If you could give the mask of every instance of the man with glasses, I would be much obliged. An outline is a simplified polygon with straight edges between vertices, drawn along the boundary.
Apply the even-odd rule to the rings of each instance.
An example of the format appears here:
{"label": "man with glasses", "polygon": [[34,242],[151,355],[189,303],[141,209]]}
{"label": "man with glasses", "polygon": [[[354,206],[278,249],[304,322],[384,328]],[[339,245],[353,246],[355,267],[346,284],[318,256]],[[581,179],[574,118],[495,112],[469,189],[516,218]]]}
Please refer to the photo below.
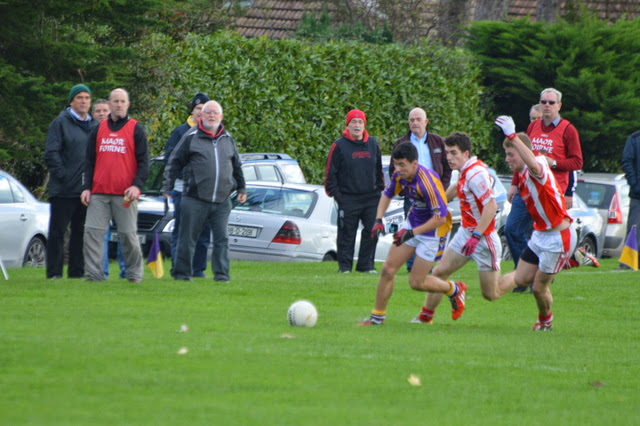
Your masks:
{"label": "man with glasses", "polygon": [[[562,93],[554,88],[546,88],[541,92],[539,104],[542,111],[542,117],[530,123],[526,133],[531,139],[534,155],[543,155],[554,175],[561,193],[566,194],[570,186],[570,172],[581,169],[583,164],[581,148],[578,132],[570,122],[560,116]],[[516,173],[513,179],[509,194],[512,199],[512,207],[505,228],[505,235],[516,267],[522,252],[527,245],[528,231],[531,227],[532,219],[516,189],[518,184]],[[566,208],[570,209],[572,205],[572,190],[569,197],[565,195]]]}
{"label": "man with glasses", "polygon": [[181,171],[184,182],[177,252],[172,275],[175,280],[191,281],[193,253],[197,240],[207,222],[213,231],[212,267],[214,274],[214,281],[230,282],[227,226],[231,208],[230,194],[237,189],[239,203],[246,202],[246,188],[239,155],[234,141],[222,124],[223,114],[221,105],[215,101],[209,101],[204,104],[199,122],[185,134],[169,158],[164,174],[163,195],[168,198]]}

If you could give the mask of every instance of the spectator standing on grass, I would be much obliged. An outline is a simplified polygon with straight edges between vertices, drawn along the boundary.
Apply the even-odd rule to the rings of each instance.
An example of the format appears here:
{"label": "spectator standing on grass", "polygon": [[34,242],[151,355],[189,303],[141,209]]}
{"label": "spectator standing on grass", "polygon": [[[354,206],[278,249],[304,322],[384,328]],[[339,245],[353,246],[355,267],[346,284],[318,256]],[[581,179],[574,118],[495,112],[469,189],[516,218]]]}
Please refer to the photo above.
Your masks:
{"label": "spectator standing on grass", "polygon": [[[97,123],[98,124],[107,119],[110,111],[108,101],[105,99],[99,99],[93,103],[92,114]],[[109,243],[111,235],[110,229],[108,226],[106,234],[105,232],[103,263],[103,270],[105,278],[108,278],[109,274]],[[125,278],[125,272],[126,268],[122,252],[122,246],[119,240],[116,242],[117,248],[117,259],[120,270],[119,278]]]}
{"label": "spectator standing on grass", "polygon": [[404,143],[399,145],[392,153],[392,160],[395,164],[395,171],[388,186],[382,195],[377,208],[376,221],[371,233],[371,238],[375,240],[384,232],[383,218],[392,198],[402,192],[412,200],[412,207],[400,230],[394,234],[394,244],[391,248],[383,265],[378,284],[374,308],[370,314],[370,318],[358,324],[362,326],[379,325],[384,323],[386,316],[386,308],[393,291],[395,275],[400,267],[412,256],[416,253],[416,260],[409,276],[410,287],[415,290],[443,293],[450,297],[453,309],[453,316],[457,318],[464,308],[464,299],[466,287],[461,283],[431,283],[424,280],[434,263],[439,257],[444,246],[444,238],[451,228],[451,217],[447,209],[447,202],[444,189],[435,172],[426,168],[418,163],[418,151],[413,144]]}
{"label": "spectator standing on grass", "polygon": [[204,104],[201,117],[197,125],[186,133],[172,153],[164,172],[163,195],[168,198],[180,173],[183,172],[184,186],[181,209],[181,221],[175,265],[171,273],[175,280],[190,281],[192,276],[192,260],[196,242],[206,222],[213,231],[212,267],[215,281],[230,282],[230,269],[227,228],[231,207],[231,194],[236,189],[238,193],[237,199],[240,204],[246,202],[246,188],[239,155],[234,141],[222,123],[224,115],[221,105],[215,101],[209,101]]}
{"label": "spectator standing on grass", "polygon": [[352,270],[357,230],[361,221],[363,226],[361,237],[356,271],[366,273],[376,273],[374,261],[377,241],[371,238],[371,231],[374,225],[381,192],[384,188],[384,178],[382,168],[381,151],[375,138],[370,136],[366,130],[367,117],[363,111],[355,109],[348,112],[346,119],[346,126],[341,137],[332,144],[326,161],[324,185],[327,195],[334,198],[338,206],[337,258],[340,273],[348,273]]}
{"label": "spectator standing on grass", "polygon": [[49,126],[45,145],[44,160],[50,175],[48,190],[50,208],[49,233],[47,243],[47,254],[46,277],[50,279],[62,278],[64,262],[64,239],[67,228],[70,224],[68,278],[82,278],[84,274],[83,243],[83,232],[86,216],[86,207],[82,204],[80,196],[82,191],[82,175],[89,135],[97,124],[89,113],[91,105],[91,91],[87,86],[80,84],[72,87],[68,97],[68,105]]}
{"label": "spectator standing on grass", "polygon": [[[630,205],[627,223],[627,239],[633,225],[636,225],[636,228],[640,228],[640,131],[637,131],[628,137],[624,147],[622,158],[622,166],[629,188]],[[637,229],[636,234],[638,247],[640,247],[640,229]],[[619,269],[628,269],[626,265],[620,264]]]}
{"label": "spectator standing on grass", "polygon": [[[429,122],[425,110],[421,108],[414,108],[409,112],[408,124],[410,129],[408,133],[396,141],[393,148],[395,149],[399,144],[408,142],[413,144],[417,148],[419,164],[437,173],[443,186],[446,190],[449,186],[451,178],[452,170],[447,161],[444,144],[442,137],[432,132],[427,132],[427,127]],[[406,196],[404,198],[404,213],[406,218],[412,201]],[[407,263],[407,270],[410,272],[415,258],[415,254]],[[392,160],[389,166],[389,176],[393,175],[395,168]]]}
{"label": "spectator standing on grass", "polygon": [[109,98],[110,115],[92,131],[88,143],[83,184],[84,189],[81,195],[82,203],[88,206],[84,237],[85,272],[87,281],[104,281],[105,277],[101,267],[103,258],[104,238],[109,221],[113,219],[117,223],[126,269],[126,277],[130,282],[139,283],[143,277],[142,253],[137,234],[137,200],[148,175],[149,159],[146,133],[141,124],[127,115],[130,104],[128,91],[119,88],[111,91]]}
{"label": "spectator standing on grass", "polygon": [[[210,100],[206,94],[199,92],[194,97],[190,105],[190,115],[186,122],[174,129],[166,145],[164,159],[166,164],[174,150],[183,136],[199,122],[204,104]],[[197,277],[204,278],[207,265],[207,254],[210,243],[211,227],[205,222],[204,227],[196,243],[194,251],[192,267],[192,276]],[[170,194],[174,207],[174,226],[171,237],[171,255],[172,267],[175,265],[180,225],[180,218],[182,195],[184,184],[181,173],[175,182],[175,185]]]}
{"label": "spectator standing on grass", "polygon": [[564,197],[564,190],[560,189],[546,156],[535,156],[529,138],[524,134],[516,134],[513,119],[508,116],[499,116],[495,123],[500,127],[507,138],[503,142],[507,162],[510,168],[516,175],[515,179],[518,183],[518,191],[533,221],[534,230],[527,246],[523,251],[515,271],[509,273],[501,277],[499,288],[504,293],[517,286],[526,287],[533,283],[532,290],[538,309],[538,320],[532,329],[542,331],[551,330],[553,317],[552,308],[553,301],[550,286],[558,272],[566,266],[576,246],[576,234],[570,228],[571,218],[567,212]]}

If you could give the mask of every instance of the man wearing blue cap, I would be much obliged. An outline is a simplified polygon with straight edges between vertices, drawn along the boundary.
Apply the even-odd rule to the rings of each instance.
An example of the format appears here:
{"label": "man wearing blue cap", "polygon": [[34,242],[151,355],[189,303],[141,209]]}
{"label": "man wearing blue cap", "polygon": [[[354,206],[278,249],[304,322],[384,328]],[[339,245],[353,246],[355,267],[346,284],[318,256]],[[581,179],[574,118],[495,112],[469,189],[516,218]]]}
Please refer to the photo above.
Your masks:
{"label": "man wearing blue cap", "polygon": [[46,276],[50,279],[62,278],[64,258],[64,237],[66,229],[70,225],[68,278],[82,278],[84,274],[83,238],[86,208],[80,201],[80,195],[82,191],[82,176],[89,134],[96,124],[89,112],[91,105],[91,91],[85,84],[78,84],[71,88],[68,98],[68,105],[50,125],[47,134],[44,156],[44,160],[49,172],[48,193],[50,205],[49,237],[47,243],[47,257]]}

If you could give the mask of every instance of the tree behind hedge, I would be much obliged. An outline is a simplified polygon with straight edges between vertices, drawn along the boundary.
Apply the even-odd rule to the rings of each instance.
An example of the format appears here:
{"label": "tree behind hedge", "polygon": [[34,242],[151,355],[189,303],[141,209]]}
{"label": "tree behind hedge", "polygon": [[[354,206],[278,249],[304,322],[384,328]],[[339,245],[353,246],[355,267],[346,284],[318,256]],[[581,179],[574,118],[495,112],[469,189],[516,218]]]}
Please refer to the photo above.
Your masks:
{"label": "tree behind hedge", "polygon": [[577,128],[581,138],[585,171],[619,172],[621,154],[627,135],[640,128],[640,26],[640,20],[620,20],[615,23],[606,22],[589,15],[582,15],[572,22],[562,21],[552,25],[521,20],[509,23],[501,22],[476,22],[471,25],[468,46],[481,60],[485,84],[491,89],[492,99],[496,107],[495,114],[509,114],[515,117],[518,129],[526,129],[529,107],[538,101],[540,91],[547,87],[554,87],[563,93],[561,116],[571,121]]}
{"label": "tree behind hedge", "polygon": [[478,152],[488,153],[490,146],[488,136],[491,125],[479,111],[479,70],[467,53],[458,49],[449,49],[424,42],[409,46],[392,44],[376,45],[354,42],[333,41],[317,44],[295,40],[245,39],[234,33],[222,32],[209,36],[192,35],[180,43],[163,36],[153,36],[139,47],[139,52],[149,60],[137,65],[137,73],[146,81],[136,88],[146,109],[139,118],[150,131],[150,143],[154,152],[161,153],[172,129],[186,120],[189,101],[197,91],[203,91],[223,105],[224,122],[243,152],[286,152],[299,160],[309,181],[322,182],[324,163],[331,143],[340,136],[348,110],[358,108],[366,111],[368,119],[367,128],[371,135],[377,137],[384,153],[389,153],[393,142],[408,130],[406,122],[409,110],[417,106],[425,108],[431,121],[429,129],[443,135],[456,131],[466,131],[474,138]]}

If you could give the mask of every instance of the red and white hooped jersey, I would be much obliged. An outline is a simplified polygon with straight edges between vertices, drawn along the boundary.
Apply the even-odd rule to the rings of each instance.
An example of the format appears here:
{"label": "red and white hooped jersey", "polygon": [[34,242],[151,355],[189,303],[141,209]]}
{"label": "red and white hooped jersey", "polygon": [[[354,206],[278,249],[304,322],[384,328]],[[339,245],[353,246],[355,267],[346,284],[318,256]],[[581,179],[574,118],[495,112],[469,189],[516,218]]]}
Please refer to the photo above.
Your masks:
{"label": "red and white hooped jersey", "polygon": [[530,171],[526,165],[519,174],[518,188],[520,195],[533,219],[533,226],[535,230],[544,231],[551,229],[557,226],[566,218],[571,219],[566,210],[564,196],[560,191],[554,175],[551,170],[544,156],[536,156],[536,161],[542,168],[541,176],[534,176]]}
{"label": "red and white hooped jersey", "polygon": [[[486,165],[474,156],[465,163],[461,169],[457,184],[457,195],[460,201],[462,227],[471,231],[475,230],[483,211],[484,207],[491,199],[496,198],[492,190],[493,182]],[[493,219],[483,234],[487,235],[495,230],[495,219]]]}

